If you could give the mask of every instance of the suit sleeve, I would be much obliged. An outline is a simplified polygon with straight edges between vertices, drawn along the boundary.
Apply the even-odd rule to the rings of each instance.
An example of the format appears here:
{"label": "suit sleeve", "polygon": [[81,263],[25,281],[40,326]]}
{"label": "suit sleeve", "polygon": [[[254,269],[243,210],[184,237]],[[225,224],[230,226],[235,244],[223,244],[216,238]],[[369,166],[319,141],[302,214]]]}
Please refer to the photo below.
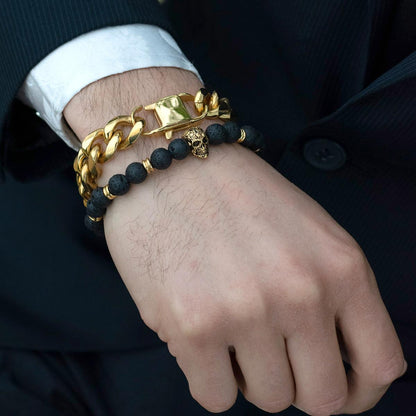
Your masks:
{"label": "suit sleeve", "polygon": [[198,72],[191,62],[185,56],[171,35],[164,30],[153,25],[141,24],[127,25],[108,27],[93,31],[78,37],[64,44],[53,51],[31,70],[17,96],[22,101],[32,108],[67,145],[76,150],[80,149],[80,142],[65,121],[63,114],[65,107],[76,94],[88,85],[101,79],[113,75],[133,70],[152,67],[175,67],[192,72],[202,80]]}
{"label": "suit sleeve", "polygon": [[[17,179],[36,178],[62,165],[61,156],[67,161],[69,153],[58,145],[56,135],[43,126],[34,113],[15,99],[17,93],[31,69],[47,55],[61,45],[80,35],[103,27],[139,23],[152,24],[160,27],[174,35],[172,27],[168,20],[163,6],[156,0],[3,0],[0,9],[0,16],[2,23],[0,27],[0,89],[0,171],[11,171]],[[63,154],[56,157],[52,163],[57,166],[42,167],[40,172],[35,166],[50,159],[50,152],[44,152],[45,148],[56,151],[62,150]]]}

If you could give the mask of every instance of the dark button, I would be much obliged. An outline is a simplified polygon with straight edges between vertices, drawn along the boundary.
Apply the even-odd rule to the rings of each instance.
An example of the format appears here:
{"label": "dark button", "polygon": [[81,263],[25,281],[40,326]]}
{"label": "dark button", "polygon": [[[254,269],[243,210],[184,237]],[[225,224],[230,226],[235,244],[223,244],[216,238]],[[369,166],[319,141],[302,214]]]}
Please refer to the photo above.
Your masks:
{"label": "dark button", "polygon": [[347,158],[345,150],[336,142],[326,139],[314,139],[309,141],[304,145],[303,154],[306,161],[313,166],[321,170],[332,171],[339,169],[345,164]]}

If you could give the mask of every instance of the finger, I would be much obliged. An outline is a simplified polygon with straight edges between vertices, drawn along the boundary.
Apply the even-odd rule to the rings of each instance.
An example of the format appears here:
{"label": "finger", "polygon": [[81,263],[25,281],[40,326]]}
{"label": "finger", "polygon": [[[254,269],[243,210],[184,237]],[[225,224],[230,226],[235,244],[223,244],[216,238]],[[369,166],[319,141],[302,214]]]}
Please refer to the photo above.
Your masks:
{"label": "finger", "polygon": [[393,381],[404,373],[406,365],[398,338],[388,313],[378,293],[361,296],[361,299],[353,304],[348,305],[341,311],[338,324],[341,331],[344,345],[351,368],[348,375],[349,389],[348,399],[340,412],[345,413],[360,413],[371,408],[379,401]]}
{"label": "finger", "polygon": [[216,413],[226,411],[233,405],[236,400],[238,388],[234,375],[227,345],[222,347],[192,348],[183,349],[180,354],[177,354],[177,361],[179,366],[184,373],[189,385],[189,389],[192,396],[199,404],[209,411]]}
{"label": "finger", "polygon": [[244,385],[239,386],[246,399],[261,409],[272,413],[281,411],[290,406],[293,401],[294,395],[294,384],[291,370],[286,351],[285,341],[283,337],[275,331],[269,330],[252,330],[254,331],[244,333],[244,338],[239,339],[234,342],[236,352],[235,357],[238,363],[244,378]]}
{"label": "finger", "polygon": [[294,376],[296,388],[296,395],[294,405],[308,414],[330,415],[343,406],[347,398],[348,386],[337,337],[335,322],[327,317],[310,319],[288,337],[287,342],[288,353]]}

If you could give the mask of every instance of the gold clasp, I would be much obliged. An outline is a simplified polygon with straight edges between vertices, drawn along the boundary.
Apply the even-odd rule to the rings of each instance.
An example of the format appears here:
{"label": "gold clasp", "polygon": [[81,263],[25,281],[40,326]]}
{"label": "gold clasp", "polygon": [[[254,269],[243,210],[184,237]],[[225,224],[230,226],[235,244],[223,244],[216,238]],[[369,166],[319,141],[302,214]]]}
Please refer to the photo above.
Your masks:
{"label": "gold clasp", "polygon": [[203,112],[198,117],[192,117],[189,113],[183,101],[189,101],[194,99],[193,95],[186,93],[180,93],[178,94],[169,96],[161,99],[155,103],[147,105],[143,108],[146,110],[153,110],[160,127],[151,131],[143,133],[143,135],[150,135],[161,132],[165,132],[166,139],[170,139],[175,130],[184,129],[205,118],[208,112],[208,106],[205,105]]}

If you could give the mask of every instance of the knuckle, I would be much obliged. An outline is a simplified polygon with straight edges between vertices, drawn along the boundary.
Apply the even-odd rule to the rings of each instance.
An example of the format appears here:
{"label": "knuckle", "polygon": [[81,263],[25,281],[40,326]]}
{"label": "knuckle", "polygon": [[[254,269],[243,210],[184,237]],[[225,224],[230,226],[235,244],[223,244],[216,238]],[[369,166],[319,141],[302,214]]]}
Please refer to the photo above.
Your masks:
{"label": "knuckle", "polygon": [[348,414],[361,414],[370,410],[374,408],[377,404],[381,398],[382,397],[380,397],[376,399],[371,401],[370,403],[362,404],[359,403],[348,406]]}
{"label": "knuckle", "polygon": [[168,338],[165,332],[161,331],[157,331],[157,334],[159,338],[161,341],[166,343],[168,342]]}
{"label": "knuckle", "polygon": [[266,316],[266,309],[264,300],[258,295],[253,291],[252,291],[250,295],[244,296],[242,295],[235,298],[229,299],[227,303],[227,315],[237,324],[241,324],[246,325],[250,323],[254,323],[262,319]]}
{"label": "knuckle", "polygon": [[[280,382],[275,384],[273,389],[272,389],[268,389],[268,393],[262,392],[258,390],[255,392],[249,389],[243,393],[246,400],[252,403],[259,408],[264,411],[270,413],[277,413],[282,411],[286,409],[291,406],[295,399],[295,391],[294,387],[289,387],[290,383],[284,387]],[[272,393],[272,390],[279,393]]]}
{"label": "knuckle", "polygon": [[222,396],[218,394],[208,397],[205,395],[199,394],[191,391],[192,397],[203,407],[210,412],[215,413],[219,413],[224,412],[230,409],[235,403],[237,394],[234,396]]}
{"label": "knuckle", "polygon": [[285,286],[284,295],[286,300],[289,304],[297,309],[300,308],[314,308],[320,305],[324,296],[324,288],[318,281],[310,276],[306,276],[301,278],[292,278]]}
{"label": "knuckle", "polygon": [[334,413],[341,409],[345,404],[347,400],[347,394],[340,396],[335,398],[318,403],[309,405],[303,410],[308,414],[312,416],[329,416]]}
{"label": "knuckle", "polygon": [[219,321],[215,314],[207,312],[205,314],[200,312],[191,312],[179,320],[179,331],[182,337],[188,340],[188,342],[192,343],[197,345],[205,340],[212,335],[215,330],[219,327]]}
{"label": "knuckle", "polygon": [[344,245],[342,249],[338,249],[335,254],[332,258],[334,259],[333,264],[335,269],[335,273],[339,278],[343,278],[346,276],[351,277],[355,277],[362,276],[366,271],[368,267],[366,258],[360,247],[357,245]]}
{"label": "knuckle", "polygon": [[141,319],[145,324],[147,326],[154,331],[157,332],[159,331],[160,323],[160,317],[150,309],[148,308],[141,308],[139,311]]}
{"label": "knuckle", "polygon": [[171,356],[176,357],[178,357],[179,353],[179,348],[178,344],[172,341],[168,342],[167,343],[167,347],[169,352]]}
{"label": "knuckle", "polygon": [[398,378],[402,376],[405,371],[406,365],[402,352],[398,350],[393,356],[393,357],[386,361],[376,369],[373,375],[373,381],[375,385],[382,386],[386,386],[390,384]]}
{"label": "knuckle", "polygon": [[259,402],[253,403],[262,410],[269,413],[277,413],[282,411],[290,407],[293,402],[293,398],[287,397],[287,398],[275,400],[260,402],[261,403],[257,403]]}

